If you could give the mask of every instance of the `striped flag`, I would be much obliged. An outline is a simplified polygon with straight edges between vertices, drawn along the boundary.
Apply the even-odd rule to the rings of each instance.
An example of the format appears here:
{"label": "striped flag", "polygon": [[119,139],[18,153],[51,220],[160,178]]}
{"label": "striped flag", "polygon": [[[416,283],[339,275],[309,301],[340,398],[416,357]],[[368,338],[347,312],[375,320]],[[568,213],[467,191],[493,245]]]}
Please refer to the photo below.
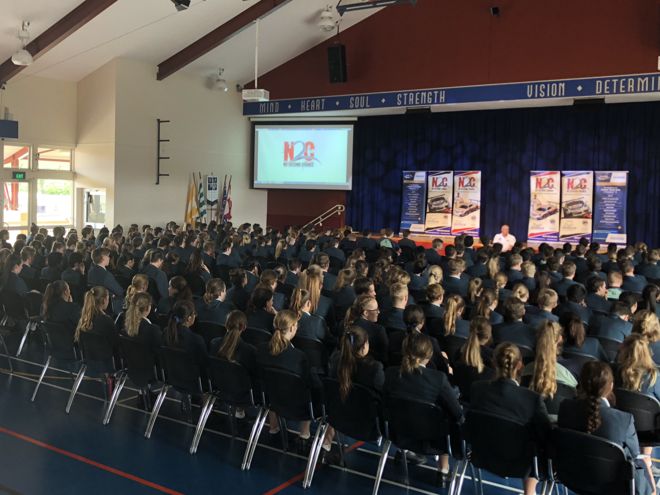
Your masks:
{"label": "striped flag", "polygon": [[222,221],[224,224],[224,215],[227,202],[227,175],[225,175],[224,180],[221,198],[220,206],[218,209],[218,221]]}
{"label": "striped flag", "polygon": [[184,221],[187,224],[193,225],[198,215],[199,210],[197,203],[198,199],[196,187],[195,182],[194,174],[189,178],[189,182],[187,192],[185,215]]}
{"label": "striped flag", "polygon": [[199,172],[198,204],[198,217],[200,222],[204,222],[203,221],[206,215],[206,200],[205,189],[202,177],[201,172]]}
{"label": "striped flag", "polygon": [[224,223],[231,221],[232,217],[232,211],[231,188],[231,183],[232,177],[230,174],[228,184],[226,192],[226,208],[224,209],[223,222]]}

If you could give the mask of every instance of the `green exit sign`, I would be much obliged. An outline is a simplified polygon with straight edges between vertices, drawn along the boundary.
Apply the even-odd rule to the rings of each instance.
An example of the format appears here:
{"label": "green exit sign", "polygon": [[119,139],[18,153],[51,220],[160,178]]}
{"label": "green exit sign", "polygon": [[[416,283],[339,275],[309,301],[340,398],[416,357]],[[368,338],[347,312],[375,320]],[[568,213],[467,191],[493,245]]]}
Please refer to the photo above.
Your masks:
{"label": "green exit sign", "polygon": [[15,180],[26,180],[26,173],[22,171],[13,171],[12,174],[12,179]]}

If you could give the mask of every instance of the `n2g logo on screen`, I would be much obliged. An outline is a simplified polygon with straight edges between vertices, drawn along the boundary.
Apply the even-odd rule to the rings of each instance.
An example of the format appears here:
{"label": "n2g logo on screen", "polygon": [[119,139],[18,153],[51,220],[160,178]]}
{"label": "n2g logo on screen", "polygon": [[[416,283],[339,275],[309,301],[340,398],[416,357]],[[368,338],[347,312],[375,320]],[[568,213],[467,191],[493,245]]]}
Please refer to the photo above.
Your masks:
{"label": "n2g logo on screen", "polygon": [[311,165],[314,163],[322,163],[315,157],[315,145],[313,141],[297,141],[295,142],[284,142],[284,165]]}
{"label": "n2g logo on screen", "polygon": [[476,178],[473,176],[460,176],[462,177],[458,177],[458,187],[462,189],[475,189],[477,184]]}
{"label": "n2g logo on screen", "polygon": [[577,179],[571,178],[567,178],[567,191],[586,191],[588,184],[588,180],[585,178]]}

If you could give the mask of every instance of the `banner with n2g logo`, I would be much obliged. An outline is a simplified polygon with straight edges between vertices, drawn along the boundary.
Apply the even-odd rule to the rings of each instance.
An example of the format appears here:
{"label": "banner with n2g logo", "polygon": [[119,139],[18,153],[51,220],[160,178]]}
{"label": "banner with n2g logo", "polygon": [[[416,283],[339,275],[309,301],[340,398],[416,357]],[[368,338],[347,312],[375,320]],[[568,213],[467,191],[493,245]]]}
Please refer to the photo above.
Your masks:
{"label": "banner with n2g logo", "polygon": [[425,224],[425,233],[436,235],[451,235],[453,196],[453,171],[429,171],[427,174],[427,194]]}
{"label": "banner with n2g logo", "polygon": [[591,239],[592,229],[593,207],[593,171],[570,171],[568,172],[562,172],[562,194],[560,228],[560,240],[563,242],[577,242],[582,236]]}
{"label": "banner with n2g logo", "polygon": [[481,171],[464,171],[462,172],[454,172],[454,200],[452,214],[452,220],[451,235],[457,235],[465,234],[478,237],[480,230],[481,188]]}
{"label": "banner with n2g logo", "polygon": [[559,171],[532,171],[530,174],[530,208],[528,230],[528,240],[532,241],[551,242],[559,241],[560,207],[561,181],[561,176]]}

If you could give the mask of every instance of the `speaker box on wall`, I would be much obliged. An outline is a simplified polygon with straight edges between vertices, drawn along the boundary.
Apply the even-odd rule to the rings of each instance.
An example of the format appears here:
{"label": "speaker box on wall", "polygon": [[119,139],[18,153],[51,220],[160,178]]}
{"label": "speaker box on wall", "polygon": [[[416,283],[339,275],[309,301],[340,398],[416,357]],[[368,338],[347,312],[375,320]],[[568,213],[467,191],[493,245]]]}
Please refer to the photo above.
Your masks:
{"label": "speaker box on wall", "polygon": [[328,59],[329,79],[330,83],[343,83],[347,82],[346,58],[345,47],[343,44],[336,44],[328,47]]}

